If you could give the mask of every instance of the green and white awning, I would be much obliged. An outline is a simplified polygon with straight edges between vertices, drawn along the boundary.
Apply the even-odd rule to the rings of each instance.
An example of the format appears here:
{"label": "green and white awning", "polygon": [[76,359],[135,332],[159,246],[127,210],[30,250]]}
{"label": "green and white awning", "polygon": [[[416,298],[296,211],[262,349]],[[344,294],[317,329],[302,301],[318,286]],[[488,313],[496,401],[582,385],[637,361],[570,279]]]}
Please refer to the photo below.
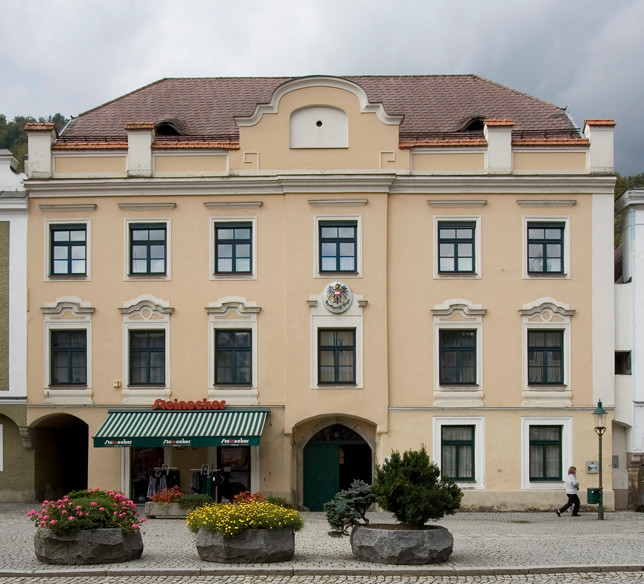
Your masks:
{"label": "green and white awning", "polygon": [[198,410],[180,411],[139,410],[133,411],[109,410],[107,418],[93,438],[94,447],[154,447],[173,446],[177,447],[194,446],[256,446],[260,444],[260,439],[268,412],[260,410],[234,411],[202,411]]}

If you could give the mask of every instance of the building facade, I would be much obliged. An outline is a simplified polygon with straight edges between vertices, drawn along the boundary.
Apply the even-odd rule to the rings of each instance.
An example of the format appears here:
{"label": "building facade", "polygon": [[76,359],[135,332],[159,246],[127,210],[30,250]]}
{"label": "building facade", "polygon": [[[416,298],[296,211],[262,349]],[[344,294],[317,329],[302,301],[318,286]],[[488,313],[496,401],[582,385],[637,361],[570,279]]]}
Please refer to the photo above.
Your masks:
{"label": "building facade", "polygon": [[[367,77],[313,77],[296,78],[164,79],[78,116],[59,136],[49,124],[29,124],[29,332],[28,423],[34,440],[36,497],[85,486],[121,489],[140,502],[163,485],[178,484],[183,492],[206,491],[225,499],[243,488],[283,497],[314,511],[357,477],[370,482],[375,466],[393,451],[425,446],[443,472],[464,487],[464,506],[501,509],[552,508],[560,503],[567,467],[577,465],[582,486],[596,486],[597,444],[591,413],[599,399],[613,415],[613,121],[589,120],[580,132],[560,108],[475,76]],[[604,493],[607,508],[615,505],[611,487]],[[612,485],[610,464],[604,468],[605,485]],[[611,432],[603,439],[609,452]]]}
{"label": "building facade", "polygon": [[0,501],[11,500],[33,500],[33,452],[27,426],[27,250],[27,193],[23,183],[26,175],[16,172],[17,161],[9,150],[1,149],[0,154]]}
{"label": "building facade", "polygon": [[644,326],[644,309],[638,301],[644,291],[644,265],[642,254],[644,247],[644,190],[628,190],[615,201],[616,211],[622,216],[622,240],[615,289],[616,335],[616,379],[615,383],[616,399],[614,439],[619,445],[619,450],[625,454],[623,465],[620,474],[619,492],[625,506],[632,507],[637,504],[644,504],[644,381],[640,367],[644,360],[644,339],[641,332]]}

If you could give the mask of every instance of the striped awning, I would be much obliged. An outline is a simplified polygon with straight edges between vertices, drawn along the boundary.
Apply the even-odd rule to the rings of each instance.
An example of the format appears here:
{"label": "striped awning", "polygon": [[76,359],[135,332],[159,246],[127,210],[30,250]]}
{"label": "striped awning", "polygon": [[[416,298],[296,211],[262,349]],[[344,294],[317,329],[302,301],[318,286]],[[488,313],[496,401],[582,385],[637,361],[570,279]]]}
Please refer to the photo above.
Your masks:
{"label": "striped awning", "polygon": [[133,447],[194,446],[258,446],[268,411],[259,410],[235,411],[201,411],[197,410],[181,411],[168,411],[146,410],[129,411],[109,410],[107,418],[93,438],[94,447]]}

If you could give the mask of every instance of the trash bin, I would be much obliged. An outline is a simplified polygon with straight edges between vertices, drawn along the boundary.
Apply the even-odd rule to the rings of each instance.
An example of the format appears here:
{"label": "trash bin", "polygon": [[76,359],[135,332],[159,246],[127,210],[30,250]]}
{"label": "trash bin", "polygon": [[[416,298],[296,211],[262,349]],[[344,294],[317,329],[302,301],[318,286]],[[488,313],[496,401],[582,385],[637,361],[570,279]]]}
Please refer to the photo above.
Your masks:
{"label": "trash bin", "polygon": [[587,488],[587,504],[600,504],[601,492],[599,488]]}

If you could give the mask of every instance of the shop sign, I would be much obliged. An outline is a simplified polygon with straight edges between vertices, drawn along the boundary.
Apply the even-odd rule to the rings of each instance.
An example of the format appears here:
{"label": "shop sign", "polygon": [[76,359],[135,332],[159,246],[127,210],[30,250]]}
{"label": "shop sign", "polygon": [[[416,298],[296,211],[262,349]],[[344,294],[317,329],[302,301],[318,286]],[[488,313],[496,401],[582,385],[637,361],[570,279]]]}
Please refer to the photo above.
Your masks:
{"label": "shop sign", "polygon": [[191,444],[191,439],[164,439],[163,442],[163,446],[170,446],[179,447],[183,446],[183,447],[192,445]]}
{"label": "shop sign", "polygon": [[117,440],[112,440],[108,439],[104,441],[104,446],[108,447],[111,446],[117,447],[128,446],[132,446],[132,440],[123,439]]}
{"label": "shop sign", "polygon": [[223,410],[226,403],[225,400],[218,401],[216,400],[210,401],[204,398],[205,399],[194,401],[180,401],[176,399],[173,401],[169,401],[158,399],[154,402],[152,409],[155,410],[159,409],[164,410]]}
{"label": "shop sign", "polygon": [[221,446],[245,446],[250,444],[250,440],[247,438],[233,438],[235,439],[221,438]]}

